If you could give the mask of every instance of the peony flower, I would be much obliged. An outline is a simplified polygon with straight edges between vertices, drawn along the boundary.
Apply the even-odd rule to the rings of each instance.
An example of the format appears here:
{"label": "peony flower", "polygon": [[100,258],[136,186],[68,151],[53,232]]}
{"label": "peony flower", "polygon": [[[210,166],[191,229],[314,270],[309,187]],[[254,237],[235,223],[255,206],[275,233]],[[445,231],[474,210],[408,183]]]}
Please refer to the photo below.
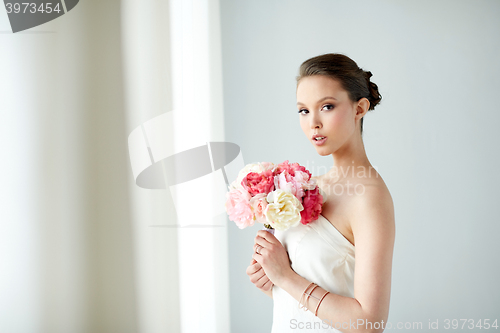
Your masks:
{"label": "peony flower", "polygon": [[275,167],[275,165],[271,162],[259,162],[260,166],[262,170],[263,171],[259,171],[261,172],[269,170],[273,170]]}
{"label": "peony flower", "polygon": [[303,198],[304,194],[303,190],[314,189],[316,185],[316,181],[313,179],[311,180],[309,175],[306,173],[299,170],[298,170],[296,171],[295,172],[295,176],[293,177],[294,181],[299,185],[297,185],[300,189],[301,195],[298,197]]}
{"label": "peony flower", "polygon": [[300,171],[306,174],[307,174],[307,180],[309,180],[310,179],[312,175],[305,167],[300,165],[297,163],[293,163],[290,165],[292,170],[294,170],[294,177],[298,170],[299,171]]}
{"label": "peony flower", "polygon": [[248,173],[242,180],[241,184],[245,190],[246,190],[253,196],[260,193],[264,193],[266,194],[274,190],[274,179],[272,170],[268,170],[260,173],[252,172]]}
{"label": "peony flower", "polygon": [[278,174],[284,171],[287,171],[290,175],[295,176],[295,172],[298,171],[304,172],[308,175],[307,180],[309,180],[312,175],[306,168],[296,163],[289,164],[287,159],[286,161],[281,163],[276,166],[275,171]]}
{"label": "peony flower", "polygon": [[324,199],[320,191],[319,186],[317,189],[311,190],[306,191],[305,195],[303,198],[303,205],[304,209],[300,213],[302,218],[301,223],[305,225],[313,221],[317,220],[322,210],[322,206]]}
{"label": "peony flower", "polygon": [[327,196],[326,192],[325,192],[318,186],[317,188],[320,194],[322,195],[323,199],[323,205],[327,200]]}
{"label": "peony flower", "polygon": [[303,183],[303,189],[306,190],[311,190],[315,189],[318,185],[317,184],[317,180],[312,178],[307,181],[308,182]]}
{"label": "peony flower", "polygon": [[225,207],[228,214],[230,220],[234,221],[239,228],[242,229],[246,227],[254,225],[254,215],[251,208],[249,201],[251,199],[251,195],[244,189],[240,188],[236,188],[226,193],[226,198]]}
{"label": "peony flower", "polygon": [[283,172],[274,177],[274,185],[276,189],[281,189],[285,191],[290,192],[299,199],[305,194],[302,188],[302,183],[299,182],[292,176],[286,171]]}
{"label": "peony flower", "polygon": [[288,172],[284,171],[274,176],[274,181],[275,189],[280,189],[288,192],[292,192],[292,185],[288,182],[287,177],[287,173]]}
{"label": "peony flower", "polygon": [[267,223],[266,216],[265,218],[264,212],[268,204],[267,199],[266,201],[267,194],[265,193],[259,193],[250,199],[250,205],[254,214],[255,218],[256,221],[260,223]]}
{"label": "peony flower", "polygon": [[260,173],[269,170],[273,170],[274,168],[274,164],[270,162],[259,162],[257,163],[248,164],[242,169],[241,169],[238,175],[237,179],[230,184],[229,189],[230,190],[237,188],[242,188],[241,181],[242,183],[243,178],[247,176],[250,172],[255,172]]}
{"label": "peony flower", "polygon": [[304,208],[299,200],[290,192],[278,189],[269,193],[266,198],[268,204],[264,211],[267,221],[274,229],[281,230],[285,230],[298,224],[302,218],[300,213]]}
{"label": "peony flower", "polygon": [[238,173],[237,179],[230,184],[225,207],[230,219],[235,222],[240,229],[254,225],[255,221],[262,223],[272,233],[274,229],[285,230],[300,223],[307,224],[317,219],[321,211],[322,205],[326,199],[326,195],[317,185],[317,181],[311,178],[311,173],[297,163],[290,164],[288,160],[278,165],[268,162],[248,164]]}

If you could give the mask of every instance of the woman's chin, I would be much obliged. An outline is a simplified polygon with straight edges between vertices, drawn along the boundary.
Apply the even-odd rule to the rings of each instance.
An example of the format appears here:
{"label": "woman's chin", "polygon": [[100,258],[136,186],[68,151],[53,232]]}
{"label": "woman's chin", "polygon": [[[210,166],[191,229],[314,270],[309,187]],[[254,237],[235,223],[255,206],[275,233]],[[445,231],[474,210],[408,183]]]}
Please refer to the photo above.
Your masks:
{"label": "woman's chin", "polygon": [[317,153],[322,156],[327,156],[331,154],[328,150],[324,149],[317,149]]}

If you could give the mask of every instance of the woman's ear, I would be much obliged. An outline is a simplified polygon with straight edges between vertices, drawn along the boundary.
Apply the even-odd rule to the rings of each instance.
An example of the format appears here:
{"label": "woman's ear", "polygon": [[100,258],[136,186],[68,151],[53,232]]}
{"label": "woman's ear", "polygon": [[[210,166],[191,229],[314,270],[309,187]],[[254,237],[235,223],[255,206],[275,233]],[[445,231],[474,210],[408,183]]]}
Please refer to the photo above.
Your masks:
{"label": "woman's ear", "polygon": [[360,119],[367,113],[370,106],[370,103],[368,99],[366,98],[361,98],[357,103],[356,101],[355,107],[356,111],[356,115],[355,116],[356,120]]}

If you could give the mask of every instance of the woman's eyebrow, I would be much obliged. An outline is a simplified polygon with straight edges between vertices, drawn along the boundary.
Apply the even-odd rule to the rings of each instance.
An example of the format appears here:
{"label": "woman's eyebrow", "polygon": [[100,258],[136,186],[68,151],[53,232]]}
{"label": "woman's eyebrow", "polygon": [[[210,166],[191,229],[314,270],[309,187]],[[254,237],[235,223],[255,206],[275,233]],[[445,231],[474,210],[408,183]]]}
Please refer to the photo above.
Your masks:
{"label": "woman's eyebrow", "polygon": [[[325,97],[317,101],[317,104],[323,101],[328,99],[332,99],[337,100],[336,98],[330,96],[326,96],[328,97]],[[300,102],[297,102],[297,105],[306,105]]]}

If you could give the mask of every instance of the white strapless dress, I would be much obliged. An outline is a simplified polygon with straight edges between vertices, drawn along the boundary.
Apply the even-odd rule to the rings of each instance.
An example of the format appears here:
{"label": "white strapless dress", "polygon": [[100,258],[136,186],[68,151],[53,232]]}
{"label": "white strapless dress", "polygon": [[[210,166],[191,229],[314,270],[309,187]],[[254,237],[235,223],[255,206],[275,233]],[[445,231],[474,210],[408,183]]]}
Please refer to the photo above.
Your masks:
{"label": "white strapless dress", "polygon": [[[284,231],[275,230],[275,236],[283,245],[287,251],[290,259],[292,268],[295,272],[309,281],[315,283],[329,292],[348,297],[354,297],[354,281],[355,247],[321,214],[318,219],[307,225],[300,224]],[[298,301],[281,288],[274,285],[272,289],[273,297],[273,323],[271,333],[298,332],[341,332],[324,323],[310,311],[300,310]]]}

